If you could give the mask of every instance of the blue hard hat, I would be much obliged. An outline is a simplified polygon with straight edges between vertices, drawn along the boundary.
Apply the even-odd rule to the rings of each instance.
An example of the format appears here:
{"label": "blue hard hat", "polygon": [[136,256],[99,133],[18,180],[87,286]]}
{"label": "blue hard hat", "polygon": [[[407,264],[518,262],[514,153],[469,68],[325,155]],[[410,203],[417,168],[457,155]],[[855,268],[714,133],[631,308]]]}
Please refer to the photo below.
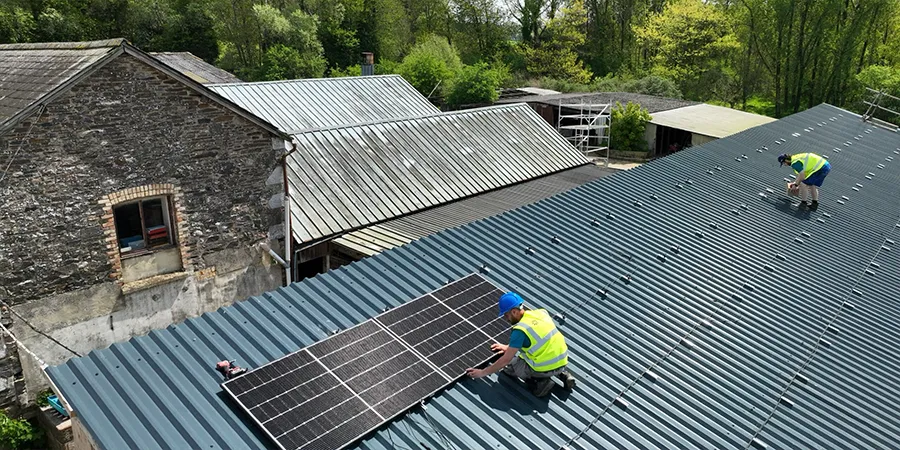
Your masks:
{"label": "blue hard hat", "polygon": [[524,303],[524,301],[521,296],[514,292],[507,292],[500,297],[498,306],[500,312],[499,317],[501,317],[508,312],[513,309],[518,307]]}
{"label": "blue hard hat", "polygon": [[786,154],[782,154],[778,156],[778,161],[780,165],[784,165],[786,162],[789,163],[790,163],[790,156]]}

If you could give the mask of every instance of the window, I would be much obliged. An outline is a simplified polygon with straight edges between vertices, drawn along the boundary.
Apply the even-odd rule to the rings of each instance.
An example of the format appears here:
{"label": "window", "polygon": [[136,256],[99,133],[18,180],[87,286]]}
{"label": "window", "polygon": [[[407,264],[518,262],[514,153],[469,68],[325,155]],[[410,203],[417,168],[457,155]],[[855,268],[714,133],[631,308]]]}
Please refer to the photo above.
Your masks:
{"label": "window", "polygon": [[113,207],[113,212],[119,249],[122,255],[137,255],[146,254],[158,249],[169,248],[176,245],[175,236],[172,221],[173,214],[171,208],[172,203],[170,196],[162,196],[141,199],[136,201],[117,205]]}

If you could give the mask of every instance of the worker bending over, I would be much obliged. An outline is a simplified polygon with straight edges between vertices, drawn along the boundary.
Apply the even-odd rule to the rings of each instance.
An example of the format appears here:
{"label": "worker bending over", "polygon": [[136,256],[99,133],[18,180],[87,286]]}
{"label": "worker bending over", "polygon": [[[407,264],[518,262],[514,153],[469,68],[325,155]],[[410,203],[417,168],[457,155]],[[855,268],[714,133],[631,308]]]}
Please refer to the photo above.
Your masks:
{"label": "worker bending over", "polygon": [[781,154],[778,158],[781,167],[786,164],[790,165],[796,175],[794,182],[789,185],[789,189],[799,188],[799,194],[801,201],[799,208],[803,209],[807,208],[807,190],[809,190],[811,203],[808,208],[813,211],[817,210],[819,193],[817,187],[821,187],[825,178],[830,171],[831,167],[830,163],[822,156],[812,153],[801,153],[796,155],[786,154]]}
{"label": "worker bending over", "polygon": [[574,389],[576,383],[575,378],[566,370],[567,362],[567,346],[564,338],[557,328],[550,314],[545,309],[525,310],[523,305],[524,301],[519,295],[513,292],[506,292],[499,300],[500,316],[509,322],[513,327],[509,345],[493,344],[491,350],[503,354],[496,362],[482,370],[470,368],[466,371],[471,378],[480,378],[497,372],[502,369],[504,374],[517,377],[525,381],[537,397],[544,397],[550,393],[554,385],[552,377],[558,376],[567,390]]}

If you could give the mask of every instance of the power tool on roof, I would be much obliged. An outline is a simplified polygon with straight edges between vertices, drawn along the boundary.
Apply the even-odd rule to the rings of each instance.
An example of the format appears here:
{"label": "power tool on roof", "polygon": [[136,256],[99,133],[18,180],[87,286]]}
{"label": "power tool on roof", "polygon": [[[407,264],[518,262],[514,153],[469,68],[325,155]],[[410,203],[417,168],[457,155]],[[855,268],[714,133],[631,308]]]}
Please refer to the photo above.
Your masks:
{"label": "power tool on roof", "polygon": [[246,368],[242,368],[234,364],[234,360],[225,360],[217,363],[215,368],[224,376],[225,380],[229,380],[234,378],[248,371]]}

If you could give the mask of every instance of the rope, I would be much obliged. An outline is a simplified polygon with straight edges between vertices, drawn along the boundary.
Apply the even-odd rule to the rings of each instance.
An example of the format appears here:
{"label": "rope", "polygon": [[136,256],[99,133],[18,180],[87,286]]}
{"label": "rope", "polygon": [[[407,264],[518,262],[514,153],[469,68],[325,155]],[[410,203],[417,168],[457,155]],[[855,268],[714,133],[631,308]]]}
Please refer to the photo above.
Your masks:
{"label": "rope", "polygon": [[28,129],[13,154],[10,158],[4,170],[2,175],[0,175],[0,182],[2,182],[6,177],[11,166],[11,165],[19,153],[25,141],[29,136],[36,122],[39,120],[47,106],[42,104],[38,112],[37,116],[30,124]]}
{"label": "rope", "polygon": [[76,356],[81,357],[82,355],[68,347],[56,339],[44,332],[38,329],[26,319],[18,313],[8,304],[4,301],[0,300],[0,304],[5,307],[13,314],[23,322],[30,328],[37,333],[45,337]]}

